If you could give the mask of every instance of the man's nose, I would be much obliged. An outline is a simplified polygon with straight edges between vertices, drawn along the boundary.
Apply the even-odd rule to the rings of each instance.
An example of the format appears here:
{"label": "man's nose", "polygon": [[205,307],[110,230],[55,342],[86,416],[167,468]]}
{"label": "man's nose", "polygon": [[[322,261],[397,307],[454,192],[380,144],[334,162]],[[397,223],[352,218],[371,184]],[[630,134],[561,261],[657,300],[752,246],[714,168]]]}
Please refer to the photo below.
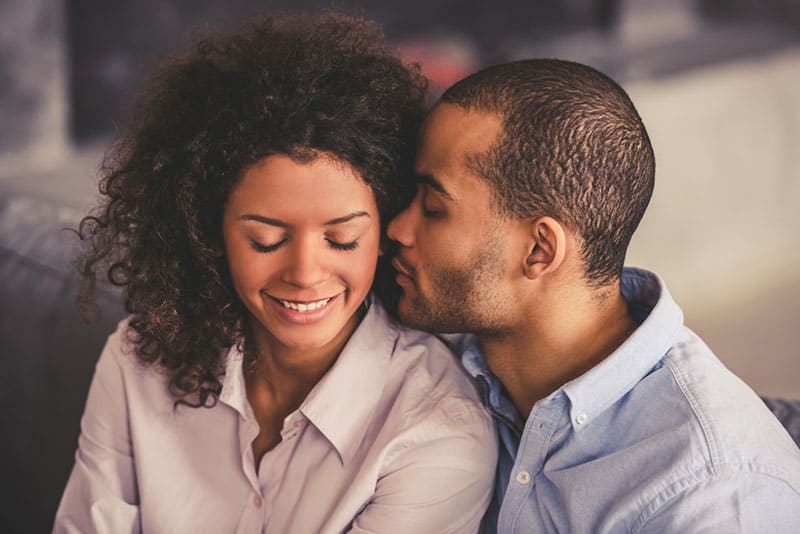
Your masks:
{"label": "man's nose", "polygon": [[406,247],[410,247],[413,243],[412,220],[412,211],[414,203],[412,203],[394,217],[389,223],[387,227],[387,236],[391,239]]}

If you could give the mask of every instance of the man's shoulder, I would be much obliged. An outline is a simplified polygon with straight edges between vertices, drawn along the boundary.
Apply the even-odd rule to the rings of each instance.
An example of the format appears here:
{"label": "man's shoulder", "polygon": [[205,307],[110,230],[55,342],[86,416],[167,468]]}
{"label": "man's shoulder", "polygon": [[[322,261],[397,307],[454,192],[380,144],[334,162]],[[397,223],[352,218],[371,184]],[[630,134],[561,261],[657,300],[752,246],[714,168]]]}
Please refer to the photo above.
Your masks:
{"label": "man's shoulder", "polygon": [[698,429],[706,445],[708,458],[712,465],[737,463],[756,464],[774,462],[781,464],[788,460],[792,461],[795,474],[800,476],[800,451],[785,429],[755,392],[721,362],[707,345],[691,330],[684,327],[684,331],[664,360],[664,367],[669,370],[679,391],[690,411],[692,424]]}
{"label": "man's shoulder", "polygon": [[[583,513],[594,524],[620,521],[633,530],[681,500],[687,507],[693,502],[702,510],[716,500],[717,506],[755,490],[800,502],[800,451],[758,396],[719,361],[708,347],[690,329],[683,329],[666,355],[635,385],[608,408],[579,424],[571,422],[573,431],[555,435],[558,442],[551,452],[545,471],[553,471],[552,478],[558,480],[560,498],[550,504],[569,514],[575,506],[572,501],[584,499]],[[586,484],[603,489],[587,499]]]}
{"label": "man's shoulder", "polygon": [[[651,455],[668,458],[660,474],[650,473],[659,481],[651,486],[646,505],[640,510],[635,527],[650,531],[724,530],[736,522],[742,525],[784,525],[788,521],[800,521],[797,510],[800,505],[800,449],[758,395],[720,361],[709,347],[690,329],[685,327],[653,376],[652,385],[645,379],[633,390],[640,396],[654,395],[654,401],[641,411],[643,417],[662,421],[652,431],[652,442],[657,444]],[[771,507],[773,516],[766,518],[762,516],[765,507]],[[652,426],[652,422],[640,421],[644,425]]]}
{"label": "man's shoulder", "polygon": [[[660,493],[666,495],[677,487],[685,488],[708,483],[716,478],[729,478],[728,486],[733,487],[737,478],[745,479],[766,474],[778,484],[788,484],[800,496],[800,451],[786,431],[755,392],[723,365],[706,344],[688,328],[684,328],[663,360],[612,408],[612,418],[627,422],[630,441],[621,440],[621,445],[643,453],[641,461],[659,467],[648,475],[659,481],[650,488],[654,497]],[[649,457],[665,459],[653,463]]]}

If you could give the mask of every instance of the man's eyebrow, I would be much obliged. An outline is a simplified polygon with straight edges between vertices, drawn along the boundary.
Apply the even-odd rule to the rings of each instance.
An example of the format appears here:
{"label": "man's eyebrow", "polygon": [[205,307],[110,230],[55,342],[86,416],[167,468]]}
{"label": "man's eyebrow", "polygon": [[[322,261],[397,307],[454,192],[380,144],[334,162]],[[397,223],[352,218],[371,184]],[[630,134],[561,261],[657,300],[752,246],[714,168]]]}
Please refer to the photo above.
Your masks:
{"label": "man's eyebrow", "polygon": [[440,194],[449,200],[454,201],[454,198],[446,189],[436,178],[429,174],[419,174],[415,176],[416,183],[427,185]]}
{"label": "man's eyebrow", "polygon": [[[255,214],[244,214],[239,217],[240,220],[254,221],[273,226],[284,228],[289,227],[289,224],[280,220]],[[342,224],[359,217],[369,217],[370,215],[364,211],[359,211],[329,220],[323,224],[327,226],[332,225]]]}

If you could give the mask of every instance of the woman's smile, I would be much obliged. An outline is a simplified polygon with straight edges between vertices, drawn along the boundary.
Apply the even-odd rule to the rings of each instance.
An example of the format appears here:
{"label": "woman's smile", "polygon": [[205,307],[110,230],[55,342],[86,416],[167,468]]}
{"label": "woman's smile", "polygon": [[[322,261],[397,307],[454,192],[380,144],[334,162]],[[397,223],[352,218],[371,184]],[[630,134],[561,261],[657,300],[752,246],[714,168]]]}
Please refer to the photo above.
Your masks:
{"label": "woman's smile", "polygon": [[316,300],[287,300],[275,297],[267,293],[263,293],[271,303],[277,314],[283,319],[290,323],[294,324],[309,325],[317,323],[328,316],[338,304],[339,297],[344,295],[344,291],[330,297]]}
{"label": "woman's smile", "polygon": [[248,169],[231,192],[224,214],[223,233],[232,282],[239,298],[249,311],[252,325],[279,346],[296,351],[330,348],[346,339],[358,323],[356,313],[372,287],[380,245],[380,217],[372,190],[352,167],[322,154],[310,161],[297,161],[286,155],[270,155]]}

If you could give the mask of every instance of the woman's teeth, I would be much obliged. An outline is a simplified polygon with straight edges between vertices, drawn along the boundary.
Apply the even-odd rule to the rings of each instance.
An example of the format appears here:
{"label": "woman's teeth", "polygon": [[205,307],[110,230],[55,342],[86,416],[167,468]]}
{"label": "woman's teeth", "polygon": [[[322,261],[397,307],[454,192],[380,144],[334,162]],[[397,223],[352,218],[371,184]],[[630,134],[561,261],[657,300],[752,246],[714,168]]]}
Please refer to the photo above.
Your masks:
{"label": "woman's teeth", "polygon": [[298,303],[284,300],[280,300],[283,306],[292,310],[301,312],[312,311],[320,308],[326,305],[331,299],[331,298],[321,300],[317,301],[308,303]]}

